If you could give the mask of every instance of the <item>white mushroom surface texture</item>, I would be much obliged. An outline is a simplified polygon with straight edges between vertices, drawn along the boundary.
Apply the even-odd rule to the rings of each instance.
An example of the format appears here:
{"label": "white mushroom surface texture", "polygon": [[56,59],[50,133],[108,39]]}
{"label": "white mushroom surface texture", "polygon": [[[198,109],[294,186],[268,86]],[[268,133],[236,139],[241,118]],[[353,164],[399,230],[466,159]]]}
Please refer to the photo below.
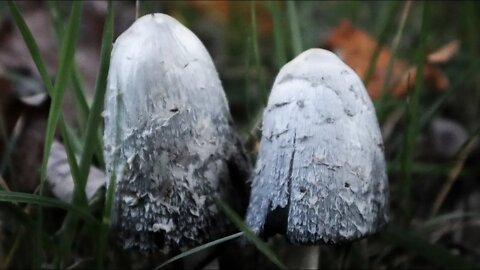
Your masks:
{"label": "white mushroom surface texture", "polygon": [[276,78],[264,113],[260,148],[252,183],[251,197],[246,219],[247,224],[257,233],[266,237],[277,233],[284,234],[288,241],[295,244],[342,243],[362,238],[377,232],[388,220],[388,207],[389,193],[382,139],[374,107],[361,80],[355,72],[330,51],[319,49],[311,49],[302,53],[282,68]]}
{"label": "white mushroom surface texture", "polygon": [[217,207],[215,198],[221,198],[233,207],[239,213],[245,212],[248,198],[246,180],[249,174],[249,166],[238,136],[234,131],[226,97],[211,57],[200,40],[188,29],[172,17],[162,14],[150,14],[137,19],[116,41],[112,52],[105,103],[105,131],[104,136],[106,165],[108,177],[115,176],[116,182],[112,219],[113,226],[123,246],[149,252],[160,251],[164,252],[184,250],[219,238],[234,232],[235,228]]}

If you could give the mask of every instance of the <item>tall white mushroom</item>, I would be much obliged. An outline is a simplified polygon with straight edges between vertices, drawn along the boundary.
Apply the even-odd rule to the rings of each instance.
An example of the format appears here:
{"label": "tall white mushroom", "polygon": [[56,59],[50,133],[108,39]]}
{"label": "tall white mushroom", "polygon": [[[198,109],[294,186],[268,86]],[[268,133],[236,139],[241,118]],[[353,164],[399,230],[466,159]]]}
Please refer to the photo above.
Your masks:
{"label": "tall white mushroom", "polygon": [[[164,14],[151,14],[140,18],[116,40],[112,53],[105,104],[105,154],[107,173],[110,177],[115,172],[117,176],[113,215],[113,223],[125,248],[135,248],[145,251],[168,250],[180,250],[214,240],[231,232],[234,228],[215,205],[214,197],[219,197],[236,207],[239,212],[245,211],[248,197],[245,181],[249,173],[249,167],[238,137],[232,127],[232,122],[226,98],[212,60],[202,43],[193,33],[176,20]],[[242,202],[242,196],[247,196]]]}
{"label": "tall white mushroom", "polygon": [[336,243],[355,240],[374,233],[388,221],[388,187],[382,139],[373,105],[362,82],[356,73],[331,52],[320,49],[311,49],[304,52],[283,67],[276,78],[264,114],[262,135],[259,154],[253,179],[250,203],[247,213],[246,223],[257,233],[264,236],[280,233],[284,234],[289,242],[296,244]]}

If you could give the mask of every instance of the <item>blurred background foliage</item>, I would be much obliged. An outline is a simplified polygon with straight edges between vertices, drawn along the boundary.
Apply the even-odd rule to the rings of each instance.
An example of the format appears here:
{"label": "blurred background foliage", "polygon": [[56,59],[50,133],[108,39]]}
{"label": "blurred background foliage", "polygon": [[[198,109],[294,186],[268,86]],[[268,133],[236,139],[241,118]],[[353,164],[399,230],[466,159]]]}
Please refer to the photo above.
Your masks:
{"label": "blurred background foliage", "polygon": [[[314,256],[320,269],[397,268],[478,268],[480,261],[480,155],[478,139],[480,131],[480,42],[478,27],[480,23],[480,3],[475,1],[412,2],[407,1],[122,1],[113,3],[113,39],[132,24],[136,16],[156,12],[169,14],[190,28],[203,42],[214,60],[230,104],[231,112],[253,161],[258,147],[261,116],[270,88],[279,69],[303,50],[316,47],[331,49],[356,71],[364,81],[375,104],[384,139],[391,192],[391,224],[381,233],[368,239],[342,246],[320,246]],[[82,218],[68,231],[63,230],[67,212],[77,211],[67,204],[42,198],[53,196],[49,189],[40,199],[26,196],[38,193],[46,129],[51,126],[48,117],[52,102],[46,93],[48,88],[12,16],[12,10],[3,0],[0,4],[0,155],[1,159],[0,248],[0,268],[82,268],[95,266],[113,268],[151,268],[164,262],[170,255],[146,259],[139,254],[120,250],[112,239],[108,239],[105,250],[98,249],[96,240],[107,234]],[[85,163],[103,169],[100,130],[91,141],[85,140],[90,112],[94,112],[96,80],[102,77],[100,52],[108,8],[105,1],[85,1],[75,42],[73,72],[63,72],[62,63],[68,66],[68,53],[62,56],[63,33],[71,16],[72,2],[18,1],[19,10],[33,36],[48,74],[56,86],[60,79],[57,74],[67,74],[67,90],[62,104],[60,124],[70,136],[60,135],[60,128],[54,136],[68,146],[65,138],[71,138],[72,152],[81,155],[87,147],[94,149]],[[269,241],[269,246],[288,267],[299,267],[289,262],[291,249],[280,237]],[[105,195],[100,191],[96,200],[88,206],[88,215],[101,224]],[[183,259],[184,268],[213,267],[215,257],[207,256],[207,261],[191,255]],[[54,208],[44,208],[41,221],[35,213],[36,204],[47,206],[50,202]],[[267,260],[260,260],[258,268],[275,267]],[[311,253],[312,249],[298,249],[292,254]],[[18,197],[8,196],[9,191],[22,192]],[[69,242],[67,253],[59,244]],[[93,121],[91,125],[101,127],[101,123]],[[39,249],[31,248],[41,241]]]}

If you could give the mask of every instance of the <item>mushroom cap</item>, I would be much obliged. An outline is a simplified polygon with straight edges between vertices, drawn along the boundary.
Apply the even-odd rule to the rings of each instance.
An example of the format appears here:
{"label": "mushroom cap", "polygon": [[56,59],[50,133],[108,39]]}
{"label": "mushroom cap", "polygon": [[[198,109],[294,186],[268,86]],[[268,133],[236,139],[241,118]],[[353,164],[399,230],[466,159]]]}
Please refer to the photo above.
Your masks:
{"label": "mushroom cap", "polygon": [[259,153],[253,178],[250,202],[246,219],[247,223],[256,233],[266,236],[277,233],[285,234],[288,241],[295,244],[337,243],[355,240],[374,233],[388,221],[388,187],[382,139],[373,105],[362,82],[355,72],[330,51],[319,49],[311,49],[302,53],[282,68],[275,80],[264,114],[262,135]]}
{"label": "mushroom cap", "polygon": [[159,251],[181,250],[208,242],[233,232],[234,228],[218,209],[213,197],[220,197],[235,207],[238,212],[245,211],[246,205],[239,205],[241,194],[246,188],[243,181],[248,175],[249,167],[238,138],[233,128],[226,98],[214,65],[207,51],[199,39],[189,30],[173,18],[163,14],[152,14],[141,17],[116,40],[112,53],[105,103],[105,131],[104,135],[106,167],[109,179],[115,171],[117,177],[112,222],[124,247],[148,251]]}

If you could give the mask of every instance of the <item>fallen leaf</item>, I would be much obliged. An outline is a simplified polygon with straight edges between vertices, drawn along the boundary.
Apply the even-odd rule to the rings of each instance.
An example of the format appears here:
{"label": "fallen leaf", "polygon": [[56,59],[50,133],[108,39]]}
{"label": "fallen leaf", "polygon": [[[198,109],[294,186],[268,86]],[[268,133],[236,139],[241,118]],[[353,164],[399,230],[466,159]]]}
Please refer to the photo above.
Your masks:
{"label": "fallen leaf", "polygon": [[444,63],[450,60],[458,51],[460,44],[461,43],[457,40],[453,40],[439,49],[434,52],[429,54],[427,58],[428,63],[435,64]]}
{"label": "fallen leaf", "polygon": [[[365,32],[355,28],[351,24],[349,20],[342,20],[336,28],[331,33],[327,40],[327,47],[336,53],[344,61],[358,73],[363,80],[367,72],[371,60],[378,42]],[[368,92],[373,99],[377,99],[381,94],[381,90],[386,74],[388,63],[391,56],[391,50],[385,47],[380,50],[374,70],[371,78],[367,85]],[[392,70],[392,82],[397,81],[408,66],[403,60],[398,60],[394,62]]]}
{"label": "fallen leaf", "polygon": [[[349,20],[342,20],[336,28],[331,33],[327,39],[326,47],[334,52],[353,69],[354,69],[361,78],[364,79],[369,68],[370,62],[378,43],[375,39],[365,32],[352,26]],[[400,96],[405,94],[415,83],[416,67],[411,65],[406,61],[398,58],[394,60],[390,80],[387,84],[387,88],[390,93],[395,96]],[[386,79],[388,66],[392,53],[388,47],[382,47],[376,61],[372,76],[366,86],[370,96],[374,99],[380,98],[382,88]],[[449,81],[445,74],[439,69],[427,61],[424,72],[424,79],[432,89],[439,90],[443,90],[448,87]],[[450,59],[457,50],[455,43],[449,43],[433,54],[433,57],[436,63]]]}
{"label": "fallen leaf", "polygon": [[[211,18],[222,25],[226,25],[233,16],[240,18],[245,21],[245,25],[250,26],[251,20],[251,3],[248,1],[199,1],[191,0],[186,2],[198,12],[207,17]],[[259,1],[255,3],[257,23],[257,27],[260,35],[265,35],[271,33],[272,29],[272,22],[270,12],[266,9],[265,4]]]}
{"label": "fallen leaf", "polygon": [[230,14],[229,12],[230,10],[228,1],[199,1],[191,0],[187,2],[197,10],[207,16],[212,18],[217,21],[223,24],[225,24],[228,20]]}

